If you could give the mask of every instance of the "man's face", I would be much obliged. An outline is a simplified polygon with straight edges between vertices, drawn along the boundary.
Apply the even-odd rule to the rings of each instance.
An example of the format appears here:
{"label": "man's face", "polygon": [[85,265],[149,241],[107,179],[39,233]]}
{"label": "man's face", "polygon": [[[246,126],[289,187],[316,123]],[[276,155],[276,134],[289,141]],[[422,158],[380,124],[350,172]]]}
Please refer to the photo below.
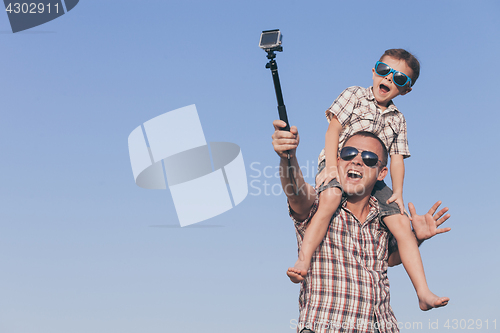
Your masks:
{"label": "man's face", "polygon": [[[373,167],[366,166],[361,157],[360,153],[353,159],[349,161],[345,161],[339,157],[338,160],[339,181],[341,184],[345,193],[351,197],[363,197],[371,194],[373,188],[377,180],[383,180],[387,173],[387,167],[381,167],[380,161]],[[354,147],[361,153],[363,151],[370,151],[376,154],[380,160],[383,155],[383,150],[379,141],[374,138],[359,136],[353,136],[345,143],[344,147]]]}
{"label": "man's face", "polygon": [[[387,107],[388,103],[394,98],[399,95],[405,95],[413,89],[409,85],[409,83],[402,87],[396,85],[393,81],[393,73],[391,73],[386,76],[380,76],[376,73],[374,68],[372,69],[373,75],[373,90],[374,96],[377,102],[380,106]],[[382,58],[381,62],[383,62],[393,69],[402,72],[410,77],[414,73],[404,60],[400,60],[389,56],[386,56]]]}

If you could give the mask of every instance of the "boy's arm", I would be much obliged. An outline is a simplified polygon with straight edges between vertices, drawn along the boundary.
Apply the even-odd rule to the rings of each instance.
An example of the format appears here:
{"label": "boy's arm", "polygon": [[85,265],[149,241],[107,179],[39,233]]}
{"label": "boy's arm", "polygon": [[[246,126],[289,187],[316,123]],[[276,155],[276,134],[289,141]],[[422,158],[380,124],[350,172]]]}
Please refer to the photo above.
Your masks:
{"label": "boy's arm", "polygon": [[[409,210],[412,218],[411,222],[413,227],[413,232],[419,246],[426,240],[429,239],[438,234],[445,233],[451,230],[451,228],[436,228],[450,218],[450,214],[447,214],[448,208],[446,207],[442,209],[437,213],[436,212],[441,204],[441,201],[437,201],[425,215],[417,215],[413,204],[409,202]],[[401,264],[401,261],[398,248],[389,255],[388,262],[390,267]]]}
{"label": "boy's arm", "polygon": [[316,183],[317,187],[323,183],[327,184],[333,179],[338,177],[337,172],[337,158],[339,139],[340,132],[342,131],[342,126],[335,115],[332,115],[325,137],[325,168],[321,174],[317,176]]}
{"label": "boy's arm", "polygon": [[404,213],[403,188],[405,169],[403,155],[395,154],[391,156],[390,169],[393,191],[393,195],[388,199],[387,203],[395,202],[398,204],[401,214],[405,214]]}

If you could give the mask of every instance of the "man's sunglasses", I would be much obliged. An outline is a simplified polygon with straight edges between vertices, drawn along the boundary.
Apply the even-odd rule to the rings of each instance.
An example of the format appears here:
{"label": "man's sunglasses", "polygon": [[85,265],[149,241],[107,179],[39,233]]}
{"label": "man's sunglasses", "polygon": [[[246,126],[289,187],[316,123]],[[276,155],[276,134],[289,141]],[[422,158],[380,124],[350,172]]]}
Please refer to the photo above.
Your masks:
{"label": "man's sunglasses", "polygon": [[393,82],[397,85],[401,87],[405,86],[408,82],[411,87],[411,78],[409,77],[405,74],[401,72],[395,70],[383,62],[377,61],[376,65],[375,66],[375,71],[377,75],[385,77],[391,73],[393,73]]}
{"label": "man's sunglasses", "polygon": [[377,155],[374,153],[370,151],[365,151],[359,152],[356,148],[352,147],[343,147],[340,153],[340,157],[345,161],[350,161],[354,159],[359,153],[361,153],[361,157],[365,165],[369,167],[373,167],[377,164],[379,160]]}

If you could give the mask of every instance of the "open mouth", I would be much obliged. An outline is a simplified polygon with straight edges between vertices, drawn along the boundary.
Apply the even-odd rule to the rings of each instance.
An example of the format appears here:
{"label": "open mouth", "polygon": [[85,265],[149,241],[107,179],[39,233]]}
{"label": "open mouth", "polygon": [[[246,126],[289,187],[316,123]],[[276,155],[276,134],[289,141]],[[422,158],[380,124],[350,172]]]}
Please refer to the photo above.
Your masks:
{"label": "open mouth", "polygon": [[352,179],[362,179],[363,177],[361,173],[357,171],[353,170],[349,170],[347,173],[347,176]]}
{"label": "open mouth", "polygon": [[390,89],[389,88],[389,87],[383,84],[380,84],[379,88],[382,93],[388,93]]}

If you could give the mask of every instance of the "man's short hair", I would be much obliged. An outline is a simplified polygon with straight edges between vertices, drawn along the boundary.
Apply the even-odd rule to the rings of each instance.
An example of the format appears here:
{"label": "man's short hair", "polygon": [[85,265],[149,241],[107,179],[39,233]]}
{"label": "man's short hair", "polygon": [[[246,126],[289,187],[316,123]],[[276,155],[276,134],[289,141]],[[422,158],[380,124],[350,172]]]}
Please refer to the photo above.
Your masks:
{"label": "man's short hair", "polygon": [[379,61],[381,61],[386,56],[388,56],[400,60],[404,60],[408,66],[412,69],[413,74],[411,76],[411,86],[413,86],[417,80],[419,76],[420,70],[420,64],[416,57],[409,52],[403,49],[387,49],[381,57]]}
{"label": "man's short hair", "polygon": [[382,156],[379,156],[379,157],[381,161],[381,167],[385,167],[387,165],[388,157],[388,152],[386,147],[382,140],[376,135],[374,133],[366,131],[361,131],[353,134],[346,139],[342,147],[343,148],[350,139],[355,136],[359,136],[373,138],[377,140],[380,144],[382,148]]}

